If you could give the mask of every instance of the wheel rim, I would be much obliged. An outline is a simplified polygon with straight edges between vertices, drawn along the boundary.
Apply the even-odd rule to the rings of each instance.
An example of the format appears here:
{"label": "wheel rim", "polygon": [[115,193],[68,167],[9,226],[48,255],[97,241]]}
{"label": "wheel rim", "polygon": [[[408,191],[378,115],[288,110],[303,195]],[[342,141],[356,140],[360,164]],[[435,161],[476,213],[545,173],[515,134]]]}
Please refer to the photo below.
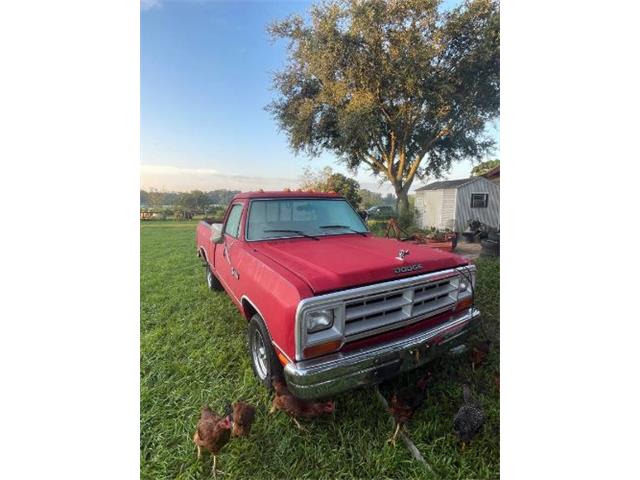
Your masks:
{"label": "wheel rim", "polygon": [[252,338],[252,354],[253,362],[256,368],[256,371],[260,379],[264,380],[267,376],[267,358],[266,349],[265,345],[264,340],[260,332],[256,330]]}
{"label": "wheel rim", "polygon": [[212,274],[210,270],[207,273],[207,283],[210,288],[211,288],[213,283]]}

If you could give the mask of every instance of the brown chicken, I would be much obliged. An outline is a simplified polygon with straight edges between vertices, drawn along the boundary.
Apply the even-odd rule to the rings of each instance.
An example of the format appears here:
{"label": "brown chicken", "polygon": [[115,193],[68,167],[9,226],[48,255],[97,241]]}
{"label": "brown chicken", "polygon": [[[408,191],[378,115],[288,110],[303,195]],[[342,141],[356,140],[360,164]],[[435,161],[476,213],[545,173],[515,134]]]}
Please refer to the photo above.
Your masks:
{"label": "brown chicken", "polygon": [[410,421],[417,409],[423,405],[426,395],[427,388],[432,376],[431,372],[427,372],[415,384],[395,392],[394,392],[390,400],[388,409],[389,413],[393,416],[396,423],[396,428],[393,434],[387,441],[395,446],[397,436],[402,428]]}
{"label": "brown chicken", "polygon": [[252,424],[255,418],[256,408],[248,403],[241,401],[233,403],[233,424],[232,435],[238,437],[245,437],[249,436]]}
{"label": "brown chicken", "polygon": [[297,427],[301,430],[305,430],[299,423],[298,418],[314,418],[333,413],[335,406],[333,401],[312,402],[299,399],[293,396],[289,391],[283,379],[274,379],[273,383],[275,394],[269,414],[271,414],[277,410],[281,410],[292,417]]}
{"label": "brown chicken", "polygon": [[213,455],[213,462],[212,473],[215,478],[216,474],[216,466],[217,456],[220,451],[230,440],[232,425],[231,415],[219,416],[207,406],[203,406],[200,419],[197,425],[197,429],[194,435],[193,440],[197,447],[199,460],[202,448],[208,451]]}
{"label": "brown chicken", "polygon": [[476,343],[473,347],[471,353],[472,364],[472,368],[475,372],[475,366],[480,366],[485,360],[490,350],[492,341],[488,340],[484,340],[484,341]]}

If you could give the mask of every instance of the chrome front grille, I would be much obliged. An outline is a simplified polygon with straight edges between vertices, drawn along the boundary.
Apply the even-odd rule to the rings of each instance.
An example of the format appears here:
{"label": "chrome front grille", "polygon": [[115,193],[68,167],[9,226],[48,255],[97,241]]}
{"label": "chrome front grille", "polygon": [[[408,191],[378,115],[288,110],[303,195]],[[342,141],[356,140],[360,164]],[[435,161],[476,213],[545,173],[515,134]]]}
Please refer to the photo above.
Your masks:
{"label": "chrome front grille", "polygon": [[402,327],[423,319],[451,309],[456,305],[459,276],[453,275],[448,277],[421,284],[412,285],[405,288],[367,296],[345,301],[345,338],[347,342],[393,329]]}

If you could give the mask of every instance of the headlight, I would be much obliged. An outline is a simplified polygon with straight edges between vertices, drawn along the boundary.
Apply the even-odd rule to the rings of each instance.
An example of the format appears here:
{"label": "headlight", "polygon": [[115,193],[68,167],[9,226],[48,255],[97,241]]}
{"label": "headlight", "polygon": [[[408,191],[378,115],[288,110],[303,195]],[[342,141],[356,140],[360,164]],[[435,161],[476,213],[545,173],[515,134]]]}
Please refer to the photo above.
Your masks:
{"label": "headlight", "polygon": [[476,274],[475,269],[473,270],[470,269],[463,273],[461,272],[459,281],[458,286],[458,290],[459,294],[463,294],[468,292],[471,293],[474,286],[475,288],[475,278]]}
{"label": "headlight", "polygon": [[472,293],[475,286],[475,268],[470,268],[465,271],[460,271],[460,277],[458,283],[457,301],[453,311],[455,312],[461,311],[470,308],[473,304],[474,299]]}
{"label": "headlight", "polygon": [[296,316],[296,360],[302,360],[317,357],[340,349],[344,343],[345,317],[345,304],[336,302],[329,304],[314,305],[314,297],[304,300],[299,304]]}
{"label": "headlight", "polygon": [[333,325],[334,319],[334,314],[333,310],[317,310],[319,311],[310,312],[307,317],[307,332],[312,333],[328,329]]}

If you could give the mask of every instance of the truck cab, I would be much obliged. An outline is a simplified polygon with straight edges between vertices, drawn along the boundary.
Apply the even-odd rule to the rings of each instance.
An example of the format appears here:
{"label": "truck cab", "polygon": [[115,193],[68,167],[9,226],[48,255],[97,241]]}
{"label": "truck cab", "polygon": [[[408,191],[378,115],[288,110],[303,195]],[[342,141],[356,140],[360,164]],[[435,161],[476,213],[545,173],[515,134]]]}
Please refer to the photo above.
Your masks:
{"label": "truck cab", "polygon": [[248,322],[249,352],[253,369],[257,379],[269,388],[274,376],[284,376],[291,392],[300,398],[309,399],[326,397],[363,385],[371,385],[424,364],[462,343],[478,320],[481,313],[474,307],[475,267],[461,256],[424,246],[373,236],[362,219],[344,197],[330,192],[244,192],[233,198],[220,224],[199,222],[196,238],[197,253],[204,262],[209,289],[226,291]]}

